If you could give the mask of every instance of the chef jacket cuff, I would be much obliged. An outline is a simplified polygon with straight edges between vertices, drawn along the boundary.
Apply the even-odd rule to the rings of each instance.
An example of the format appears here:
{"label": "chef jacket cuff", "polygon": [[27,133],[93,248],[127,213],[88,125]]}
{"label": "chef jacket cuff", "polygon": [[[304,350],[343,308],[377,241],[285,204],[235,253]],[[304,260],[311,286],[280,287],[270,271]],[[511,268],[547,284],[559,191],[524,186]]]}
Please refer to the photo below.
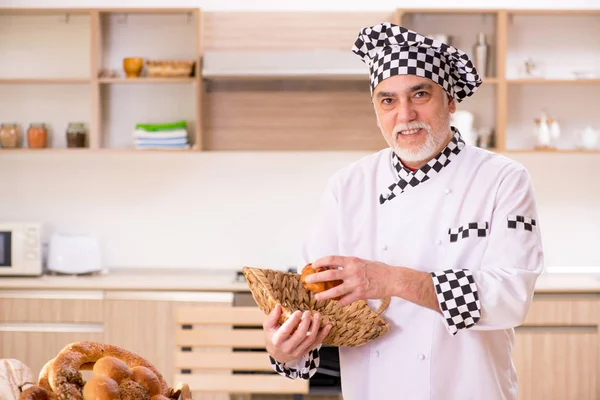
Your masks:
{"label": "chef jacket cuff", "polygon": [[294,379],[298,378],[307,380],[315,374],[319,365],[319,352],[317,348],[315,348],[306,355],[293,367],[289,366],[288,363],[281,363],[279,362],[269,355],[272,368],[278,373],[290,379]]}
{"label": "chef jacket cuff", "polygon": [[479,320],[481,316],[481,308],[478,291],[472,273],[468,270],[453,269],[443,271],[431,272],[438,302],[443,315],[447,330],[450,334],[455,335],[459,329],[467,329],[475,325]]}

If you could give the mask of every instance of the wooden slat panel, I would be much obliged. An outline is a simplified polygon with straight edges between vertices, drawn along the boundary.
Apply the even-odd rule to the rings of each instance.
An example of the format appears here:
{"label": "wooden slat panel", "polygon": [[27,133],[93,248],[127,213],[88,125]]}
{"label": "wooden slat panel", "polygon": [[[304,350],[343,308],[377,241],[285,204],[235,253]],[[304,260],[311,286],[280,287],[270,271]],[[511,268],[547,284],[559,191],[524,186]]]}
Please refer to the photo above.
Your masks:
{"label": "wooden slat panel", "polygon": [[282,151],[295,150],[342,150],[375,151],[388,147],[378,127],[368,88],[368,83],[365,79],[365,90],[358,92],[237,92],[233,93],[215,92],[207,94],[207,129],[205,141],[207,150],[278,150]]}
{"label": "wooden slat panel", "polygon": [[300,394],[308,393],[308,381],[299,379],[291,380],[279,375],[218,375],[207,374],[203,375],[175,375],[175,382],[187,382],[192,392],[217,392],[240,393],[277,393]]}
{"label": "wooden slat panel", "polygon": [[104,321],[103,306],[102,300],[80,299],[57,299],[41,298],[37,299],[13,298],[0,298],[0,322],[74,322],[101,323]]}
{"label": "wooden slat panel", "polygon": [[594,326],[598,325],[600,318],[598,314],[599,309],[597,300],[589,297],[549,296],[536,295],[526,319],[523,325],[538,326]]}
{"label": "wooden slat panel", "polygon": [[272,371],[267,352],[234,352],[228,353],[222,352],[218,353],[198,352],[178,352],[175,358],[175,367],[185,369],[221,369],[251,371],[251,370],[260,371]]}
{"label": "wooden slat panel", "polygon": [[176,344],[179,346],[217,347],[261,348],[265,347],[265,341],[263,329],[249,329],[229,330],[219,329],[203,330],[197,329],[195,330],[178,330],[176,333]]}
{"label": "wooden slat panel", "polygon": [[202,307],[184,307],[177,309],[176,320],[178,324],[197,324],[255,326],[261,326],[266,316],[263,311],[256,307],[228,307],[224,308]]}
{"label": "wooden slat panel", "polygon": [[331,49],[350,50],[360,30],[364,27],[387,21],[392,21],[394,17],[393,12],[388,12],[226,12],[204,12],[202,28],[203,34],[203,51],[259,50],[296,50]]}

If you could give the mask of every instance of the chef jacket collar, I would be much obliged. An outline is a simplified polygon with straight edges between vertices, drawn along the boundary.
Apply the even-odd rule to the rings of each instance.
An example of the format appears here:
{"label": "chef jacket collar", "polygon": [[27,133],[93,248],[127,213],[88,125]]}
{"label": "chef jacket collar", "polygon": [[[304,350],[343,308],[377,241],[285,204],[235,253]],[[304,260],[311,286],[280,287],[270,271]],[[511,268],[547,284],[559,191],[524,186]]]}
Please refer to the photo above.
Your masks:
{"label": "chef jacket collar", "polygon": [[386,192],[380,195],[379,202],[382,204],[393,199],[398,195],[403,193],[407,187],[415,187],[421,183],[425,182],[438,173],[452,161],[460,152],[464,148],[465,143],[461,136],[459,130],[452,126],[453,137],[445,148],[427,163],[419,169],[413,172],[404,166],[395,152],[391,151],[391,165],[394,171],[397,175],[397,181],[392,184],[387,188]]}

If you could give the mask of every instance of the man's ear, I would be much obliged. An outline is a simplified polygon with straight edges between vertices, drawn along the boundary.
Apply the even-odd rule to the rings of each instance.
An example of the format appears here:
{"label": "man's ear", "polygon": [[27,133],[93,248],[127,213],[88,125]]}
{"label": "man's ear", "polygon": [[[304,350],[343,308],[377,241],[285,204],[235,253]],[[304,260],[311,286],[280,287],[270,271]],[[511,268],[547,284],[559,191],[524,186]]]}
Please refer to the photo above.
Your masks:
{"label": "man's ear", "polygon": [[449,111],[451,114],[455,113],[456,109],[456,103],[453,97],[447,94],[448,101],[448,105]]}

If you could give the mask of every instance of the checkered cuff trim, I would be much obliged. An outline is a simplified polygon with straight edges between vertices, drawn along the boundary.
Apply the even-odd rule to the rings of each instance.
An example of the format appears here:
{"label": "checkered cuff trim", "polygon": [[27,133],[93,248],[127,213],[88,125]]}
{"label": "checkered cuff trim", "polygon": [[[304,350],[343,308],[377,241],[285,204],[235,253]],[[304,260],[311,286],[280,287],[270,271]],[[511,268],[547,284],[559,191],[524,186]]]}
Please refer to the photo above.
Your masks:
{"label": "checkered cuff trim", "polygon": [[296,379],[298,378],[307,380],[315,374],[319,365],[319,352],[316,348],[312,350],[298,363],[302,365],[301,369],[289,368],[283,363],[279,362],[269,355],[272,368],[279,374],[291,379]]}
{"label": "checkered cuff trim", "polygon": [[469,270],[457,270],[459,269],[436,272],[431,272],[436,293],[439,304],[446,323],[448,332],[453,335],[457,333],[459,329],[467,329],[473,326],[479,321],[481,314],[481,307],[478,292],[472,274]]}
{"label": "checkered cuff trim", "polygon": [[507,217],[508,227],[510,229],[523,229],[532,232],[534,228],[537,224],[535,219],[523,216],[517,215],[510,215]]}

